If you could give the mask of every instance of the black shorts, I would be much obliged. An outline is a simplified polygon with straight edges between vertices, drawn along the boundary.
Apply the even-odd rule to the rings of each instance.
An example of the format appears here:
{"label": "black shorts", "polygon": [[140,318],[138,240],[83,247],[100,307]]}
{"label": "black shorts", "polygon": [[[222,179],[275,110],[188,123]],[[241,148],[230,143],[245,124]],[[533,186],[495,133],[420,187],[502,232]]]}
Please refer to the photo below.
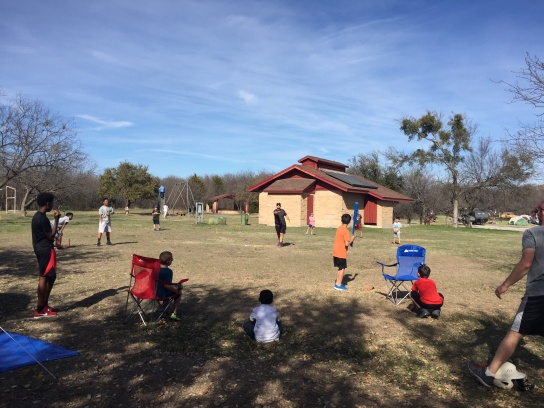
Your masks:
{"label": "black shorts", "polygon": [[438,304],[428,304],[421,302],[419,292],[415,291],[411,291],[410,294],[411,298],[421,307],[429,310],[433,310],[440,309],[443,305],[444,297],[440,292],[439,294],[442,299],[442,303]]}
{"label": "black shorts", "polygon": [[519,333],[523,335],[537,335],[544,336],[544,296],[534,296],[530,297],[524,296],[514,319],[511,330]]}
{"label": "black shorts", "polygon": [[284,233],[286,232],[286,225],[275,225],[277,234]]}
{"label": "black shorts", "polygon": [[347,267],[347,260],[348,259],[344,258],[333,257],[333,265],[338,268],[338,270],[346,269]]}
{"label": "black shorts", "polygon": [[160,221],[158,220],[153,220],[153,224],[156,225],[160,225]]}
{"label": "black shorts", "polygon": [[42,249],[35,251],[37,257],[39,268],[39,276],[42,277],[49,276],[47,277],[52,277],[56,276],[56,251],[52,248]]}

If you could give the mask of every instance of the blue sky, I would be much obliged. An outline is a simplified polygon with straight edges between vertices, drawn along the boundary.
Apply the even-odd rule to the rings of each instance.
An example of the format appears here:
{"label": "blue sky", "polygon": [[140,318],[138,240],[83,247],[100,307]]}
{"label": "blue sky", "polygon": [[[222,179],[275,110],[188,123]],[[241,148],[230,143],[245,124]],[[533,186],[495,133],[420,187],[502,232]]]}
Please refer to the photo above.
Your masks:
{"label": "blue sky", "polygon": [[524,67],[526,53],[544,58],[544,2],[528,0],[515,1],[309,1],[236,1],[97,0],[86,1],[0,0],[0,88],[8,97],[21,93],[30,99],[38,99],[63,116],[74,119],[86,151],[100,172],[125,160],[145,165],[158,177],[234,173],[247,170],[277,172],[297,162],[301,157],[312,155],[345,163],[355,155],[394,146],[407,151],[418,147],[399,131],[399,118],[406,115],[419,117],[428,109],[445,113],[462,113],[479,125],[478,136],[503,137],[506,129],[514,133],[521,123],[533,122],[536,111],[527,105],[511,102],[505,87],[491,80],[515,81],[515,73]]}

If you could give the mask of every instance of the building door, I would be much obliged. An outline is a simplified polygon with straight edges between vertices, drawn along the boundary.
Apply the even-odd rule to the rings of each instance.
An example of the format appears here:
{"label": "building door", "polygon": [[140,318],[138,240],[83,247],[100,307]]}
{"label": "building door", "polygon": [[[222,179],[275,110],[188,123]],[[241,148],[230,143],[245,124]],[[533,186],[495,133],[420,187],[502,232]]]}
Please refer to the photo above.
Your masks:
{"label": "building door", "polygon": [[364,209],[364,224],[372,225],[376,225],[377,223],[377,202],[375,198],[371,197],[365,202]]}

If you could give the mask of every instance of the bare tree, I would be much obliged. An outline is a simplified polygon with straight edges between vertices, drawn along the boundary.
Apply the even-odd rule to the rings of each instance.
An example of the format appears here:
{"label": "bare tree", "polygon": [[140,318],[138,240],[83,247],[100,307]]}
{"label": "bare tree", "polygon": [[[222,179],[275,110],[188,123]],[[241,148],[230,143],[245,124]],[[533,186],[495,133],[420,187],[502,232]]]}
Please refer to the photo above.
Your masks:
{"label": "bare tree", "polygon": [[544,147],[543,143],[544,139],[544,103],[544,62],[540,60],[537,56],[531,56],[527,54],[525,60],[526,67],[517,72],[517,77],[519,80],[514,83],[510,83],[503,81],[498,82],[507,86],[507,90],[511,93],[513,102],[524,102],[537,109],[534,123],[521,124],[521,129],[513,134],[508,134],[506,141],[520,151],[528,152],[532,155],[534,160],[540,164],[544,164]]}
{"label": "bare tree", "polygon": [[0,188],[5,186],[11,180],[24,176],[28,182],[31,176],[50,171],[54,168],[65,168],[67,163],[75,164],[86,162],[86,156],[77,137],[77,132],[72,122],[53,113],[39,101],[30,101],[20,95],[6,104],[0,104]]}
{"label": "bare tree", "polygon": [[[465,159],[461,167],[460,180],[462,194],[469,213],[475,208],[493,208],[497,206],[495,199],[504,194],[509,190],[515,190],[533,174],[534,170],[532,156],[526,152],[511,153],[504,145],[501,150],[493,149],[491,138],[480,138],[476,146]],[[502,194],[496,193],[502,190]]]}

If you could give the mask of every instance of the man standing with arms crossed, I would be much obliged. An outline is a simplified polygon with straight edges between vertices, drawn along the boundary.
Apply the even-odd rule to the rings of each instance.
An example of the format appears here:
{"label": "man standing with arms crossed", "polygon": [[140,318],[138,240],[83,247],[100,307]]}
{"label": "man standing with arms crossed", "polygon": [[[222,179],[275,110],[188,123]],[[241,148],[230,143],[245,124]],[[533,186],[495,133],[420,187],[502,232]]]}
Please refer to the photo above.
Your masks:
{"label": "man standing with arms crossed", "polygon": [[105,198],[102,205],[99,209],[99,225],[97,246],[101,246],[101,238],[103,233],[106,232],[107,241],[107,245],[112,245],[110,240],[111,226],[110,215],[115,213],[114,212],[113,208],[109,206],[109,199]]}
{"label": "man standing with arms crossed", "polygon": [[505,281],[495,289],[496,296],[500,299],[503,294],[507,292],[510,287],[527,275],[526,290],[511,327],[501,342],[491,362],[488,366],[477,364],[472,361],[468,362],[469,371],[486,387],[492,387],[495,375],[499,369],[514,353],[521,339],[526,335],[537,335],[544,336],[544,210],[544,201],[542,201],[536,209],[539,222],[539,226],[527,229],[524,233],[522,239],[522,253],[521,258]]}

